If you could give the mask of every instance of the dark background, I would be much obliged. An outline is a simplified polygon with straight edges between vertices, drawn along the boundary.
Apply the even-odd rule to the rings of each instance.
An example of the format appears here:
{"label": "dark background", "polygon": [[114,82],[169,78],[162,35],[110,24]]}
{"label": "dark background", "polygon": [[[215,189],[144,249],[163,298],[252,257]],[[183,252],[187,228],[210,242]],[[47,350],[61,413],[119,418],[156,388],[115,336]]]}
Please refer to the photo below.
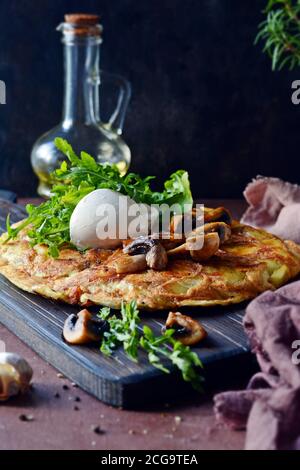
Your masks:
{"label": "dark background", "polygon": [[161,182],[172,171],[182,167],[190,171],[194,195],[210,197],[240,197],[245,184],[257,174],[274,175],[300,183],[300,166],[298,152],[300,145],[300,109],[291,103],[291,81],[300,77],[300,72],[271,72],[270,61],[253,42],[266,0],[59,0],[0,0],[0,79],[5,81],[7,86],[7,104],[0,107],[0,187],[15,190],[20,195],[35,195],[36,183],[30,164],[30,150],[36,138],[60,121],[62,102],[62,52],[59,34],[55,30],[64,13],[82,11],[100,13],[105,30],[101,68],[126,76],[132,83],[133,95],[126,121],[124,136],[132,151],[132,169],[145,175],[156,174]]}

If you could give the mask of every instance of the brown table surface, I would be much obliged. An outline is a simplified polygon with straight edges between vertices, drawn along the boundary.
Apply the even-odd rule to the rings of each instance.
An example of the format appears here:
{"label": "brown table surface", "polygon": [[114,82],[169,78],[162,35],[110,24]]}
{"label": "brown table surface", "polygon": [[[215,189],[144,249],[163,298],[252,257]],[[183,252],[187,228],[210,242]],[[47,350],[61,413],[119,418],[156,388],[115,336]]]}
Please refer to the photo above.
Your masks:
{"label": "brown table surface", "polygon": [[[172,405],[164,404],[153,409],[140,411],[126,411],[110,407],[100,402],[71,384],[67,379],[59,377],[56,370],[42,359],[5,328],[0,325],[0,340],[5,342],[7,351],[19,353],[27,359],[34,369],[33,388],[28,395],[13,399],[9,402],[0,403],[0,449],[69,449],[148,450],[240,449],[244,448],[244,432],[233,432],[216,424],[214,417],[211,397],[202,398],[197,401]],[[231,209],[235,217],[239,217],[245,207],[243,201],[231,200],[206,200],[206,205],[216,206],[223,205]],[[24,415],[30,416],[33,420],[25,422],[20,419]],[[101,433],[95,433],[95,427],[100,427]],[[29,200],[18,201],[23,204]]]}

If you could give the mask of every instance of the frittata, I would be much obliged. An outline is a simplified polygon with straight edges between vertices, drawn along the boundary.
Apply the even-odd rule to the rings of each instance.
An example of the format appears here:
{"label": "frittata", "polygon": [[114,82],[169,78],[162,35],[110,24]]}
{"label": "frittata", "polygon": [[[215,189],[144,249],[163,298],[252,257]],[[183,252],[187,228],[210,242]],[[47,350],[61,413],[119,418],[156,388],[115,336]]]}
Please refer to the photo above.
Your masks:
{"label": "frittata", "polygon": [[231,237],[206,261],[196,261],[188,257],[170,257],[166,268],[162,270],[154,270],[147,267],[141,272],[119,273],[116,268],[118,261],[130,257],[121,248],[113,251],[98,249],[93,249],[83,252],[67,247],[61,250],[58,258],[51,257],[46,246],[41,245],[31,246],[25,231],[21,232],[16,239],[7,241],[7,234],[2,235],[0,242],[0,273],[17,286],[25,291],[68,303],[86,306],[94,304],[120,308],[122,301],[136,300],[139,308],[147,310],[170,309],[186,306],[205,306],[234,304],[254,297],[265,290],[277,288],[300,273],[300,247],[292,241],[284,241],[264,231],[233,221],[231,227]]}

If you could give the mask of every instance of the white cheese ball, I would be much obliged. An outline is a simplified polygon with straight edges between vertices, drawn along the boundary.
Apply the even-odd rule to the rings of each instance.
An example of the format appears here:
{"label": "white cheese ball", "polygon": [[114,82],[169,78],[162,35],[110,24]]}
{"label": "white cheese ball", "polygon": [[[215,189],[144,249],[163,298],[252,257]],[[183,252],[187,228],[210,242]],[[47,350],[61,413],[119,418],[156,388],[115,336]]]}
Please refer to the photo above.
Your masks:
{"label": "white cheese ball", "polygon": [[136,208],[141,207],[145,214],[140,220],[139,231],[138,235],[147,235],[149,228],[149,219],[150,207],[145,205],[138,205],[129,197],[108,189],[98,189],[85,196],[78,204],[73,212],[70,222],[70,234],[71,242],[79,249],[97,248],[110,249],[114,249],[120,246],[123,240],[129,238],[131,234],[127,230],[136,217]]}

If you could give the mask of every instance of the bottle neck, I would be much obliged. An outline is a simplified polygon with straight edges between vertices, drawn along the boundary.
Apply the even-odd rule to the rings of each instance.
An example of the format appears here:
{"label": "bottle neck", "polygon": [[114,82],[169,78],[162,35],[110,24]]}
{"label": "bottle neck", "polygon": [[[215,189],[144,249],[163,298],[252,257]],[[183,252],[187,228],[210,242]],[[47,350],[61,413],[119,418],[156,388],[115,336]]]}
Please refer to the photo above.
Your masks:
{"label": "bottle neck", "polygon": [[64,59],[65,69],[64,92],[63,121],[63,126],[68,129],[76,123],[86,124],[90,124],[99,120],[99,98],[98,93],[99,75],[100,39],[92,37],[81,38],[64,41]]}

